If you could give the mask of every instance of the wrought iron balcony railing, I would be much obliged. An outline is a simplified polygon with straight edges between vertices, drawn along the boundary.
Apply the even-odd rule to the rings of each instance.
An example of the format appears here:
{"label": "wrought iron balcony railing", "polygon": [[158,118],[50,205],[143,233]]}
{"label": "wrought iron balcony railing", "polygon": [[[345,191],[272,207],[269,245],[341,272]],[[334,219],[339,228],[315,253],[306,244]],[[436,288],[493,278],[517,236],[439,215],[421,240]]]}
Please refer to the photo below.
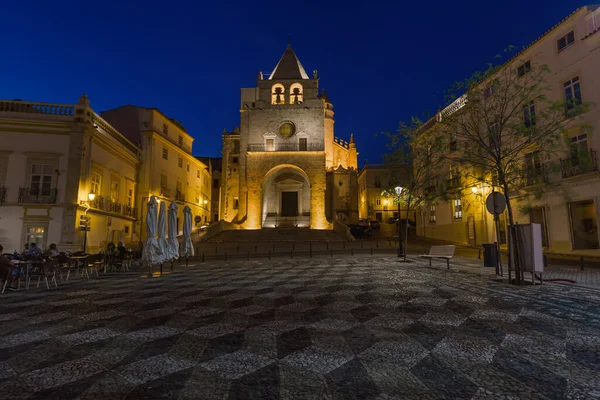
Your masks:
{"label": "wrought iron balcony railing", "polygon": [[271,152],[294,151],[323,151],[324,147],[322,143],[276,143],[270,144],[258,143],[256,144],[248,144],[247,150],[250,152]]}
{"label": "wrought iron balcony railing", "polygon": [[136,208],[117,202],[112,201],[102,196],[96,195],[95,199],[88,203],[91,208],[123,216],[132,218],[136,218]]}
{"label": "wrought iron balcony railing", "polygon": [[546,171],[544,167],[540,165],[540,167],[528,169],[523,170],[517,180],[517,184],[518,188],[522,188],[536,185],[548,182],[548,179]]}
{"label": "wrought iron balcony railing", "polygon": [[19,188],[19,192],[18,203],[50,204],[56,203],[57,197],[57,189],[55,188],[50,189],[30,188]]}
{"label": "wrought iron balcony railing", "polygon": [[176,191],[176,193],[175,200],[178,201],[184,202],[185,200],[185,195],[184,193],[180,191]]}
{"label": "wrought iron balcony railing", "polygon": [[583,152],[579,153],[576,157],[572,157],[560,160],[562,176],[564,178],[566,178],[594,171],[598,171],[597,159],[596,155],[596,151],[592,150],[587,152]]}

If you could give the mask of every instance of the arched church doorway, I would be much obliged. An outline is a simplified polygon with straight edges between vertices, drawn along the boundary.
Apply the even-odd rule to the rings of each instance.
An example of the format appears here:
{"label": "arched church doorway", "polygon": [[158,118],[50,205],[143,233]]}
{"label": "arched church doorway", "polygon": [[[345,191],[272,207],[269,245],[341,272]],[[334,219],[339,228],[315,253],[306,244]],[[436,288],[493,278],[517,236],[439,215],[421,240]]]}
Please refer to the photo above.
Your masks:
{"label": "arched church doorway", "polygon": [[263,195],[262,204],[263,218],[262,225],[265,228],[286,227],[310,227],[310,206],[311,202],[310,185],[309,179],[307,175],[301,168],[291,165],[281,165],[268,172],[265,176],[263,183]]}

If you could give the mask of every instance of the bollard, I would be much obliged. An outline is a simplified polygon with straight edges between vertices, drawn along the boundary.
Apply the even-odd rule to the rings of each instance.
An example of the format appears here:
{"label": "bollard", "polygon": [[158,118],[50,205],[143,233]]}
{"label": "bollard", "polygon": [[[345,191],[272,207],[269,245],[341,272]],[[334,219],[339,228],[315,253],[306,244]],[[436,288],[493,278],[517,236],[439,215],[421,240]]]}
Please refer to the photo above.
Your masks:
{"label": "bollard", "polygon": [[580,268],[583,272],[584,268],[584,258],[582,255],[580,258]]}
{"label": "bollard", "polygon": [[292,243],[292,252],[295,248],[295,243]]}
{"label": "bollard", "polygon": [[371,246],[370,250],[370,254],[373,255],[373,247]]}
{"label": "bollard", "polygon": [[218,246],[215,246],[215,255],[218,254]]}
{"label": "bollard", "polygon": [[326,242],[326,247],[329,251],[329,242]]}
{"label": "bollard", "polygon": [[203,252],[202,254],[202,262],[206,261],[205,260],[205,256]]}
{"label": "bollard", "polygon": [[225,251],[225,261],[227,261],[227,254]]}
{"label": "bollard", "polygon": [[354,250],[352,246],[351,248],[351,254],[353,257],[354,254]]}
{"label": "bollard", "polygon": [[257,251],[257,245],[255,245],[255,254]]}
{"label": "bollard", "polygon": [[331,257],[333,257],[333,249],[331,249]]}
{"label": "bollard", "polygon": [[364,241],[361,241],[361,250],[363,247]]}
{"label": "bollard", "polygon": [[271,258],[271,252],[269,249],[268,254],[269,261]]}
{"label": "bollard", "polygon": [[343,249],[345,249],[345,240],[343,243]]}
{"label": "bollard", "polygon": [[543,256],[543,262],[544,268],[545,270],[548,266],[548,256],[549,255],[545,254]]}
{"label": "bollard", "polygon": [[293,251],[294,250],[290,251],[290,257],[292,260],[293,256]]}
{"label": "bollard", "polygon": [[250,251],[248,251],[247,254],[247,260],[251,259],[250,258]]}

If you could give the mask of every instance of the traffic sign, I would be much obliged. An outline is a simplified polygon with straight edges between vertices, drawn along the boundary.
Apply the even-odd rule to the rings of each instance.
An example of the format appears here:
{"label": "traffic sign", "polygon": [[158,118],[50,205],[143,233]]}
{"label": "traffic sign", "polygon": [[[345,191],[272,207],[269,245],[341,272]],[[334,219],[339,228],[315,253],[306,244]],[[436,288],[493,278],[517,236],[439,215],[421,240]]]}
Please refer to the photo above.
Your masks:
{"label": "traffic sign", "polygon": [[493,192],[489,194],[486,200],[486,207],[489,213],[494,214],[501,214],[506,208],[506,200],[503,194],[499,192]]}

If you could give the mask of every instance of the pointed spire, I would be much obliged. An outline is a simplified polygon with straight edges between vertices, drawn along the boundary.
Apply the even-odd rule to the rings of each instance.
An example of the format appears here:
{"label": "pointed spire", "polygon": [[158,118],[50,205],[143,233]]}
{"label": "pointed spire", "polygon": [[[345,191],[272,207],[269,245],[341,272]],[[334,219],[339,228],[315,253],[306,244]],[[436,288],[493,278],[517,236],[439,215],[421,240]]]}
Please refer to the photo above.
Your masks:
{"label": "pointed spire", "polygon": [[354,134],[352,133],[350,134],[349,147],[353,148],[351,147],[356,147],[354,138]]}
{"label": "pointed spire", "polygon": [[323,89],[318,97],[328,103],[332,103],[331,102],[326,93],[324,89]]}
{"label": "pointed spire", "polygon": [[283,55],[270,76],[268,80],[287,79],[309,79],[309,78],[300,62],[297,57],[295,53],[289,44]]}

